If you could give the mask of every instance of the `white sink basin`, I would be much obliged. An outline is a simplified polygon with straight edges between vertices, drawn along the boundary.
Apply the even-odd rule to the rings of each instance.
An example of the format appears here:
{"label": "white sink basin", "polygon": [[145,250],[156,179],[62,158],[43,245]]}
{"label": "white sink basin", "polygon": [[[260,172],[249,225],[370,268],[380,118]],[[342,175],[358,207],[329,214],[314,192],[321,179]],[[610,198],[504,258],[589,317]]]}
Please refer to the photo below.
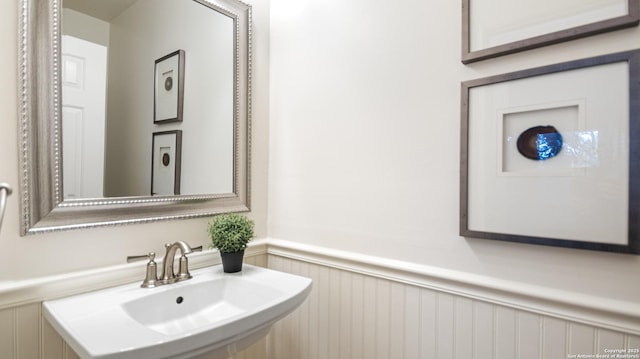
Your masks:
{"label": "white sink basin", "polygon": [[311,279],[244,264],[242,273],[224,274],[220,265],[192,271],[193,278],[183,282],[148,289],[140,288],[139,283],[130,284],[56,300],[43,302],[44,316],[81,358],[195,358],[200,356],[225,358],[237,351],[242,350],[266,335],[271,325],[295,309],[304,301],[311,289]]}

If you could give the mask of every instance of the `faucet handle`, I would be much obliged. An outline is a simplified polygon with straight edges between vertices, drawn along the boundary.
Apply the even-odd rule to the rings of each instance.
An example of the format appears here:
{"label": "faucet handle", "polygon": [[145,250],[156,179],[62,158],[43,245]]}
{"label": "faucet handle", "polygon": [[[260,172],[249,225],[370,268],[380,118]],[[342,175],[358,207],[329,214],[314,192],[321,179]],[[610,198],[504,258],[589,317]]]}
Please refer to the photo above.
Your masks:
{"label": "faucet handle", "polygon": [[[189,279],[193,276],[189,273],[188,263],[188,259],[185,253],[183,253],[179,260],[179,271],[177,275],[176,276],[177,280],[182,280]],[[198,251],[202,251],[203,247],[204,246],[199,246],[197,247],[191,248],[191,252]]]}
{"label": "faucet handle", "polygon": [[126,260],[128,264],[129,263],[137,261],[144,260],[148,259],[150,261],[154,261],[155,257],[155,253],[154,252],[150,252],[149,254],[143,255],[127,256]]}
{"label": "faucet handle", "polygon": [[152,288],[158,286],[157,275],[157,266],[155,260],[154,262],[155,256],[155,252],[151,252],[146,255],[128,256],[127,261],[128,263],[136,261],[148,259],[149,261],[146,268],[146,275],[140,287],[147,288]]}

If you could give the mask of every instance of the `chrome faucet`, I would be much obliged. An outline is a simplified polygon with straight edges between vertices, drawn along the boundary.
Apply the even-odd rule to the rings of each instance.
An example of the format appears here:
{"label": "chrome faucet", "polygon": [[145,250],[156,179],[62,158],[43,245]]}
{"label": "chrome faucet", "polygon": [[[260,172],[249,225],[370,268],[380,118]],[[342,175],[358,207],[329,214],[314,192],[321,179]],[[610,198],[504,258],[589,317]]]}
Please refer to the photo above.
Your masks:
{"label": "chrome faucet", "polygon": [[[163,261],[163,269],[160,279],[157,278],[157,268],[155,260],[155,253],[151,252],[147,255],[135,256],[131,256],[127,257],[127,262],[131,262],[139,260],[148,259],[146,275],[141,287],[150,288],[166,284],[169,284],[189,279],[193,276],[189,273],[188,262],[186,255],[195,251],[202,251],[202,246],[191,248],[186,242],[178,241],[172,244],[169,243],[165,244],[165,255]],[[179,259],[179,270],[177,274],[174,271],[174,262],[176,253],[179,248],[181,255]]]}

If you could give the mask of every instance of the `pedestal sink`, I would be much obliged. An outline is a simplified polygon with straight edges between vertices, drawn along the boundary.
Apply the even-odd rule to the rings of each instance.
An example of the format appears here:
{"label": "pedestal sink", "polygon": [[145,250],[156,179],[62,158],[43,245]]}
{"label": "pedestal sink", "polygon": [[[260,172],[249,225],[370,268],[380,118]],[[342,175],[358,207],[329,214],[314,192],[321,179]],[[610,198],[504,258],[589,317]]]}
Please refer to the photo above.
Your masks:
{"label": "pedestal sink", "polygon": [[225,358],[237,351],[242,350],[265,336],[273,323],[281,319],[300,305],[304,301],[311,289],[311,279],[245,264],[241,273],[224,274],[220,265],[192,271],[193,279],[155,288],[140,288],[139,282],[51,301],[44,301],[43,306],[44,316],[81,358],[154,358]]}

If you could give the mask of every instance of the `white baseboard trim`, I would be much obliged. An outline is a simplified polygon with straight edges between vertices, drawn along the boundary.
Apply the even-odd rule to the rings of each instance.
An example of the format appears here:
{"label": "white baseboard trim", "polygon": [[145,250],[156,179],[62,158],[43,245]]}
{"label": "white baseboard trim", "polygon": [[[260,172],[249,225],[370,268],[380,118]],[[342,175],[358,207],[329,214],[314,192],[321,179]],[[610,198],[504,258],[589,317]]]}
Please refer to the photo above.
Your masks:
{"label": "white baseboard trim", "polygon": [[332,249],[276,239],[268,239],[268,254],[316,264],[398,282],[517,309],[542,315],[635,335],[640,335],[640,303],[633,303],[602,297],[590,296],[579,293],[537,286],[524,283],[504,280],[445,269]]}

